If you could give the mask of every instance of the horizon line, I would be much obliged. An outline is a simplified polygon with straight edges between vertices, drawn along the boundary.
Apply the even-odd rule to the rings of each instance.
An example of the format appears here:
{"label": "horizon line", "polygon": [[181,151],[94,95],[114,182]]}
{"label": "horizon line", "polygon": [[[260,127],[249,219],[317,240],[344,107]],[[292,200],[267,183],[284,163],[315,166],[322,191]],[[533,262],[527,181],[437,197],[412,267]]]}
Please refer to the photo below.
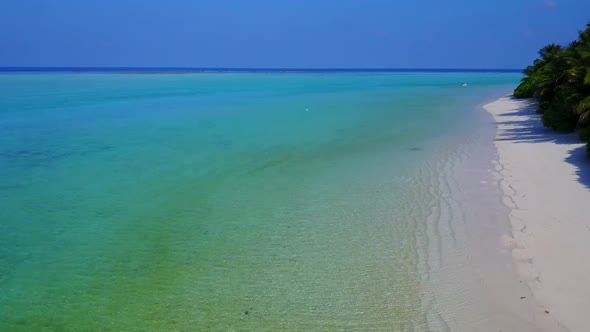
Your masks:
{"label": "horizon line", "polygon": [[294,68],[268,67],[155,67],[133,66],[129,67],[121,66],[0,66],[0,72],[85,72],[89,73],[94,72],[144,72],[148,73],[167,72],[187,73],[212,72],[504,72],[508,73],[515,72],[522,72],[524,69],[504,68],[487,69],[485,68],[352,68],[310,68],[298,67]]}

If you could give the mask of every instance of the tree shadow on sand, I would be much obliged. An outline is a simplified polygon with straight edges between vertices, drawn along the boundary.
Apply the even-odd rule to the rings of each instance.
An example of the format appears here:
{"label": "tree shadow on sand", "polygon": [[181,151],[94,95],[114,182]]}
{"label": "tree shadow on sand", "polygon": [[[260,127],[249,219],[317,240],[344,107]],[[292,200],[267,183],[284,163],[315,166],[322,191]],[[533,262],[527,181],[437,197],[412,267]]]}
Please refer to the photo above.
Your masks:
{"label": "tree shadow on sand", "polygon": [[[533,100],[519,100],[520,107],[509,113],[501,114],[500,117],[515,116],[519,116],[519,120],[509,121],[498,121],[497,124],[502,125],[509,125],[511,128],[504,129],[495,140],[500,141],[509,141],[517,143],[537,143],[550,142],[556,144],[577,145],[572,147],[564,161],[573,165],[576,169],[576,174],[578,181],[588,189],[590,189],[590,161],[586,156],[586,148],[580,140],[577,134],[569,133],[570,134],[558,133],[549,128],[543,127],[541,120],[541,115],[535,112],[536,104]],[[551,177],[551,174],[546,175]]]}

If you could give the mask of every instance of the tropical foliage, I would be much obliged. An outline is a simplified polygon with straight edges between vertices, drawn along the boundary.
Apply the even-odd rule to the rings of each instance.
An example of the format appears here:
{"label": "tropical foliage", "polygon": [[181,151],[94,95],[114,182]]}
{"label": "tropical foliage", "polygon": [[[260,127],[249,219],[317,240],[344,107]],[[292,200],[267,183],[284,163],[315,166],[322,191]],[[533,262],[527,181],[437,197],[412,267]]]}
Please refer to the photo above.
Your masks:
{"label": "tropical foliage", "polygon": [[[543,124],[558,131],[569,132],[590,126],[590,22],[584,30],[579,32],[579,38],[565,47],[554,44],[547,45],[539,51],[540,57],[524,70],[525,77],[513,93],[516,98],[536,98],[539,102],[538,112],[542,114]],[[581,135],[588,143],[588,150],[590,154],[590,135]]]}

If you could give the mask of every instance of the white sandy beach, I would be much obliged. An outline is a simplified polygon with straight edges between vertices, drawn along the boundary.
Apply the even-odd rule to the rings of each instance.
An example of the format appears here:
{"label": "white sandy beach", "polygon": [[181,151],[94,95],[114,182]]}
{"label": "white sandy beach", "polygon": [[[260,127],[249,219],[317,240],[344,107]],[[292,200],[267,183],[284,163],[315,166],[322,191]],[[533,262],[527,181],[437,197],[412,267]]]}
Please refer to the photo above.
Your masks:
{"label": "white sandy beach", "polygon": [[531,101],[504,97],[483,107],[493,115],[498,127],[496,142],[499,158],[496,170],[502,175],[501,185],[505,195],[504,201],[512,210],[510,216],[514,238],[504,239],[512,252],[521,280],[528,283],[534,296],[531,302],[534,306],[535,316],[540,326],[546,330],[590,331],[590,317],[588,313],[590,306],[590,214],[586,204],[590,204],[590,164],[585,157],[585,146],[572,134],[560,134],[543,127],[539,115],[534,112],[535,106]]}

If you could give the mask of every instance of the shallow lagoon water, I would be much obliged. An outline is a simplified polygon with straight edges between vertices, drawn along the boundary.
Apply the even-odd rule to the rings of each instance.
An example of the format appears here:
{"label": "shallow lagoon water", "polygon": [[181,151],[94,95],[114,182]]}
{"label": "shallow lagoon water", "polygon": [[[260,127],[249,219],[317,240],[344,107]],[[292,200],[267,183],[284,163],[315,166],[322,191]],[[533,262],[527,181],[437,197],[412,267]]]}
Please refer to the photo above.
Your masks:
{"label": "shallow lagoon water", "polygon": [[508,92],[521,77],[515,73],[227,73],[223,74],[0,74],[0,329],[17,331],[168,330],[402,330],[432,326],[432,319],[446,320],[434,306],[425,305],[424,291],[430,279],[424,277],[442,239],[452,239],[453,234],[428,231],[441,216],[432,213],[438,203],[440,179],[447,175],[431,165],[446,165],[478,127],[485,125],[477,104]]}

